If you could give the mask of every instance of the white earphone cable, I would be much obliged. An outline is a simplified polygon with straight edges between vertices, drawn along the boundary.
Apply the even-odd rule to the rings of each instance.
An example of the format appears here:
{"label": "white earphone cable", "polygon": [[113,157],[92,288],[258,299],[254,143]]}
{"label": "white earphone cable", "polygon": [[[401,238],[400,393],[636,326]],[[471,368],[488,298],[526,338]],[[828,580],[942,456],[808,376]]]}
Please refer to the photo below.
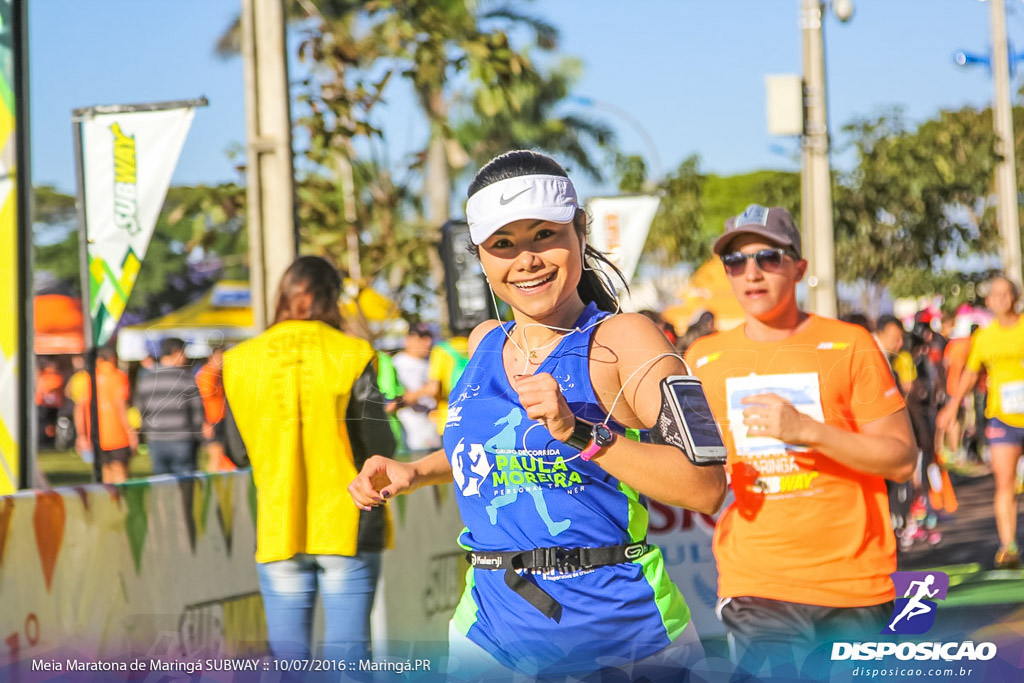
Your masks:
{"label": "white earphone cable", "polygon": [[[687,373],[692,375],[691,369],[681,355],[675,352],[664,352],[646,361],[635,369],[623,383],[615,397],[610,407],[602,424],[607,427],[609,422],[612,418],[616,406],[627,386],[639,372],[649,365],[664,357],[673,357],[677,358],[682,362]],[[557,464],[548,462],[532,454],[526,446],[526,437],[532,429],[539,426],[543,426],[541,422],[536,422],[524,432],[522,442],[522,449],[533,459],[539,460],[543,464],[550,466]],[[581,456],[581,453],[562,460],[564,462],[570,462]]]}
{"label": "white earphone cable", "polygon": [[[610,275],[601,268],[584,268],[601,274],[609,286],[609,291],[615,293],[616,308],[611,314],[591,323],[583,328],[562,328],[541,323],[530,323],[523,325],[521,335],[526,349],[519,345],[502,322],[499,319],[499,325],[507,338],[524,356],[524,365],[520,375],[526,375],[530,364],[530,354],[556,344],[569,334],[576,333],[584,333],[621,312],[621,301]],[[565,333],[538,347],[530,349],[526,335],[526,330],[532,326],[545,327],[551,330]],[[487,286],[496,310],[498,309],[497,300],[489,281],[487,279]],[[586,264],[586,255],[584,251],[582,263]]]}

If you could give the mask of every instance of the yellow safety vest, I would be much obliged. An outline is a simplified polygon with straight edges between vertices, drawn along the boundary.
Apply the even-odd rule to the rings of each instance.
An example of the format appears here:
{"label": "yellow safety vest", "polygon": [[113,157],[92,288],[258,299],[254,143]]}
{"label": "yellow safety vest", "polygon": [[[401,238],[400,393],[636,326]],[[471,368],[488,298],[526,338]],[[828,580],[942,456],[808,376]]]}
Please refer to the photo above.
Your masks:
{"label": "yellow safety vest", "polygon": [[223,376],[227,399],[250,458],[257,495],[257,563],[287,559],[298,553],[355,556],[360,512],[345,489],[357,475],[345,417],[353,385],[375,356],[370,343],[343,333],[319,321],[285,321],[225,353]]}

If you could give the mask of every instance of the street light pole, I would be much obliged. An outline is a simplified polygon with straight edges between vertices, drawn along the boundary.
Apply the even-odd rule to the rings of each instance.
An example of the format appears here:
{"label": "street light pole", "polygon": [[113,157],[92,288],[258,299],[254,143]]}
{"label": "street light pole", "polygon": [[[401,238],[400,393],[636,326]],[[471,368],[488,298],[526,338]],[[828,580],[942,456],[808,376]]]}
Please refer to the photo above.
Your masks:
{"label": "street light pole", "polygon": [[829,140],[827,124],[827,95],[826,91],[822,24],[824,4],[821,0],[801,0],[801,27],[803,38],[803,63],[805,90],[805,129],[803,138],[802,215],[804,224],[803,229],[807,246],[804,253],[810,256],[809,309],[821,316],[836,317],[835,261],[832,194],[829,161]]}
{"label": "street light pole", "polygon": [[1016,177],[1012,112],[1010,93],[1010,66],[1005,21],[1005,0],[990,0],[992,43],[991,65],[995,89],[994,104],[994,128],[997,139],[997,152],[1002,157],[996,169],[996,188],[998,208],[998,223],[1001,240],[1001,255],[1005,275],[1019,286],[1021,282],[1021,249],[1018,198]]}
{"label": "street light pole", "polygon": [[298,244],[295,210],[286,44],[284,3],[280,0],[242,0],[241,27],[246,107],[247,167],[247,213],[249,244],[249,266],[254,332],[261,332],[272,323],[277,282],[295,258]]}

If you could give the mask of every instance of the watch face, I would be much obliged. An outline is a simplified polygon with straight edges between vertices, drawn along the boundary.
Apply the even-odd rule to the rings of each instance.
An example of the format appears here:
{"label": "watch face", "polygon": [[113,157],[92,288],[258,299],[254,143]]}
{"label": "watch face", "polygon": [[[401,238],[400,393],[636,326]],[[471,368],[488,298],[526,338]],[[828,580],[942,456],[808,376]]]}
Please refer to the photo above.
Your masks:
{"label": "watch face", "polygon": [[595,443],[600,446],[605,446],[610,444],[613,440],[614,436],[610,429],[603,423],[594,424],[592,436]]}

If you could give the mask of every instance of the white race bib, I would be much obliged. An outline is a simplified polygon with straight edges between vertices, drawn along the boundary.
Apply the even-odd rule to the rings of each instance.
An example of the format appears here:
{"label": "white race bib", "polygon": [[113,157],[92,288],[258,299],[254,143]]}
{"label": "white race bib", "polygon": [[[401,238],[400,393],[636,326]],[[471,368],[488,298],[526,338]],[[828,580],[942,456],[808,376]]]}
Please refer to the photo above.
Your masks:
{"label": "white race bib", "polygon": [[774,393],[788,400],[796,410],[821,423],[825,421],[822,407],[818,373],[755,375],[726,378],[726,384],[729,422],[737,455],[750,456],[791,452],[807,452],[806,445],[786,444],[774,438],[751,436],[748,429],[743,423],[743,412],[747,405],[740,402],[744,397],[764,393]]}
{"label": "white race bib", "polygon": [[1006,414],[1020,415],[1024,415],[1024,381],[1008,382],[1000,386],[1000,402],[1002,412]]}

